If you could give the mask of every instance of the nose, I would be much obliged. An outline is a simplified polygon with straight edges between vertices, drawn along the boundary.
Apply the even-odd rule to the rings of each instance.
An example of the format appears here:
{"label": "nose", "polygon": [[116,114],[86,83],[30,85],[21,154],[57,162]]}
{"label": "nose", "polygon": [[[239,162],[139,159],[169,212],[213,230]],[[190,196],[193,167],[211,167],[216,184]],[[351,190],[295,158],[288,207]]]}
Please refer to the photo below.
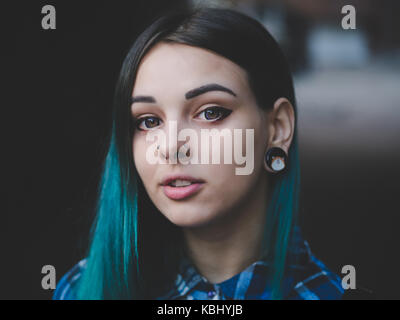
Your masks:
{"label": "nose", "polygon": [[188,143],[183,142],[175,143],[177,142],[173,143],[170,143],[168,147],[167,148],[162,146],[163,145],[158,145],[157,149],[160,151],[160,155],[162,159],[166,161],[170,160],[171,162],[169,163],[177,163],[179,158],[179,161],[187,161],[190,156],[190,148],[188,144]]}
{"label": "nose", "polygon": [[178,160],[183,163],[187,162],[190,157],[190,147],[189,143],[185,140],[186,141],[178,141],[178,129],[176,121],[170,121],[169,125],[166,126],[167,132],[167,138],[164,145],[163,143],[158,144],[157,148],[159,152],[159,155],[163,161],[167,161],[169,163],[177,164]]}

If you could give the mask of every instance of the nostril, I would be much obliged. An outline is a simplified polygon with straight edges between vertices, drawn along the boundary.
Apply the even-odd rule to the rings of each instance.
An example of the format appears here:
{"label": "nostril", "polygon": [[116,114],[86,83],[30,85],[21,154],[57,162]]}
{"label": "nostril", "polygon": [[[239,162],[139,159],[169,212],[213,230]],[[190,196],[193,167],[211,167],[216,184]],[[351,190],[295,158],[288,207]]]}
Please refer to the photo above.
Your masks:
{"label": "nostril", "polygon": [[188,145],[186,143],[184,146],[187,150],[186,150],[185,154],[188,158],[190,155],[190,149]]}
{"label": "nostril", "polygon": [[183,157],[190,157],[190,149],[188,145],[186,144],[185,144],[181,147],[184,149],[181,153],[179,149],[178,151],[178,158]]}

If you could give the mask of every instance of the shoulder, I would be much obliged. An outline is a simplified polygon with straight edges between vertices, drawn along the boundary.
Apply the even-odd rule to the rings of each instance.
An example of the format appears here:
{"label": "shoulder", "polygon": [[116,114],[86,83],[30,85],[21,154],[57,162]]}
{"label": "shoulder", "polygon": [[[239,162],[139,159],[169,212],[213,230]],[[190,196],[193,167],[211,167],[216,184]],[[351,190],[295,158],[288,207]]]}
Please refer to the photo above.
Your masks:
{"label": "shoulder", "polygon": [[54,300],[77,300],[76,293],[76,289],[78,281],[82,274],[82,273],[86,266],[87,259],[82,259],[76,264],[65,274],[62,277],[58,282],[52,298]]}
{"label": "shoulder", "polygon": [[344,291],[341,284],[341,278],[336,274],[329,270],[324,263],[315,256],[311,251],[307,241],[304,241],[304,248],[307,252],[307,258],[301,271],[297,273],[297,279],[288,299],[313,300],[337,300],[342,299]]}

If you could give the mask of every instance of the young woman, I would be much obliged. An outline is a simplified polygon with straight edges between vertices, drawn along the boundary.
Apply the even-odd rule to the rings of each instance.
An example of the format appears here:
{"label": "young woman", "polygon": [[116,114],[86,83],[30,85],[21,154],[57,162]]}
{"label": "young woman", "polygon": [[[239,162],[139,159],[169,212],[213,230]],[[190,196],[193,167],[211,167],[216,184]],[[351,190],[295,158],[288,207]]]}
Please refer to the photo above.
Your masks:
{"label": "young woman", "polygon": [[[343,291],[339,277],[331,272],[312,254],[308,245],[301,237],[297,221],[300,176],[296,127],[297,114],[292,78],[286,61],[277,43],[260,23],[240,13],[231,10],[206,8],[187,13],[173,13],[160,18],[140,35],[125,58],[116,88],[112,130],[99,192],[97,211],[87,256],[72,268],[58,283],[53,299],[340,299]],[[191,160],[209,154],[215,156],[220,151],[236,160],[245,153],[247,171],[233,161],[208,162],[204,161],[173,161],[182,159]],[[221,146],[198,143],[193,136],[202,137],[205,128],[220,133]],[[180,132],[192,132],[190,139],[162,139],[162,132],[167,138],[170,131]],[[148,138],[157,131],[159,140]]]}

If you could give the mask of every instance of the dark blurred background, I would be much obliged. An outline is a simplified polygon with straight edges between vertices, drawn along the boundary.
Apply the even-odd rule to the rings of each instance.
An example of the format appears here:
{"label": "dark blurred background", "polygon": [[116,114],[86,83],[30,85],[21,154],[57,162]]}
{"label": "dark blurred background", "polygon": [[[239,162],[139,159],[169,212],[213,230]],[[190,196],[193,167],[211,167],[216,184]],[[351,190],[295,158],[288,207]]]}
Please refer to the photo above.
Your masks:
{"label": "dark blurred background", "polygon": [[[400,33],[400,20],[396,15],[400,10],[400,2],[392,0],[333,1],[329,0],[231,1],[138,0],[132,1],[35,1],[1,4],[3,31],[1,54],[7,86],[3,86],[2,126],[3,150],[2,194],[4,199],[0,217],[0,299],[50,299],[53,292],[41,288],[41,266],[48,264],[56,266],[57,280],[82,257],[86,244],[86,238],[93,216],[94,197],[104,151],[102,144],[110,124],[111,107],[115,83],[123,59],[134,39],[151,21],[164,12],[191,5],[225,6],[239,10],[260,20],[281,44],[290,62],[294,75],[299,115],[299,129],[302,174],[301,221],[304,235],[314,252],[327,266],[340,275],[342,266],[350,264],[356,268],[358,286],[371,290],[377,299],[399,299],[400,276],[399,235],[398,185],[400,180]],[[56,30],[42,30],[41,25],[41,7],[50,3],[56,7]],[[356,8],[356,30],[343,30],[341,8],[348,3]]]}

